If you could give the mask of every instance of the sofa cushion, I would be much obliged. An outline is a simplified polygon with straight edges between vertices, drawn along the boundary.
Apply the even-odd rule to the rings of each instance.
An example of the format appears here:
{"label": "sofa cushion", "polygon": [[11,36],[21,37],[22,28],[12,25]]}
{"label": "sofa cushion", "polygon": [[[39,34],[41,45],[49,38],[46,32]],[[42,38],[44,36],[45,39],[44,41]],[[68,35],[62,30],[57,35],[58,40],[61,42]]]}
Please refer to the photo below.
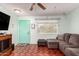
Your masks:
{"label": "sofa cushion", "polygon": [[79,48],[66,48],[65,51],[65,55],[68,56],[79,56]]}
{"label": "sofa cushion", "polygon": [[69,43],[69,39],[71,34],[70,33],[66,33],[65,32],[64,37],[65,42]]}
{"label": "sofa cushion", "polygon": [[69,44],[67,42],[63,41],[58,41],[60,46],[60,44],[64,45],[62,44]]}
{"label": "sofa cushion", "polygon": [[79,46],[79,34],[73,34],[70,36],[69,43],[74,45],[76,46]]}
{"label": "sofa cushion", "polygon": [[62,41],[64,40],[64,34],[60,34],[62,35],[58,35],[56,39]]}
{"label": "sofa cushion", "polygon": [[64,53],[65,53],[65,49],[68,48],[76,48],[78,47],[70,44],[62,43],[60,43],[59,45],[59,49]]}

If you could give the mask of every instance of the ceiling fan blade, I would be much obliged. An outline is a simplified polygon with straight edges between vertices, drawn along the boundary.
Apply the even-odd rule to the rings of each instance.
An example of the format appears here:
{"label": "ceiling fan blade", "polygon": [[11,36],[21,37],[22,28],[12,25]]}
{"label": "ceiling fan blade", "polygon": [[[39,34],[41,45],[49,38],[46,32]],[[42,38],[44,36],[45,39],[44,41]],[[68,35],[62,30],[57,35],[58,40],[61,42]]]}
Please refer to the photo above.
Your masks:
{"label": "ceiling fan blade", "polygon": [[32,11],[35,4],[36,3],[33,3],[30,9]]}
{"label": "ceiling fan blade", "polygon": [[41,3],[37,3],[38,6],[44,10],[46,9]]}

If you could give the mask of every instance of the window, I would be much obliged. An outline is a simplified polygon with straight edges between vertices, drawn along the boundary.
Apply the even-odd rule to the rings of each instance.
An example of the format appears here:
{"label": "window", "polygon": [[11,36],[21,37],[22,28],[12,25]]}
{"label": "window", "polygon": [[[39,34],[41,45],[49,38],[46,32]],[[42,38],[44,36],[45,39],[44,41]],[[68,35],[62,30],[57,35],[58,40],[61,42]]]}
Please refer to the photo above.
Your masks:
{"label": "window", "polygon": [[40,34],[57,34],[58,32],[58,22],[55,20],[51,21],[53,22],[42,22],[38,23],[37,28],[37,32]]}

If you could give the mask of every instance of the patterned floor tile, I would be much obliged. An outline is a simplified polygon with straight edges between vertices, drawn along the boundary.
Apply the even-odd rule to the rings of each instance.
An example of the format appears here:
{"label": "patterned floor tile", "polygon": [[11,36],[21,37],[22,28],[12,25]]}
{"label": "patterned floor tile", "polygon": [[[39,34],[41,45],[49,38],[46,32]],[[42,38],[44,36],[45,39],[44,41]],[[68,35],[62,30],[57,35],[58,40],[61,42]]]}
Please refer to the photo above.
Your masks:
{"label": "patterned floor tile", "polygon": [[23,46],[16,46],[14,50],[10,56],[63,56],[65,55],[58,50],[54,49],[49,49],[46,47],[38,47],[38,46],[34,44],[29,44],[31,45]]}

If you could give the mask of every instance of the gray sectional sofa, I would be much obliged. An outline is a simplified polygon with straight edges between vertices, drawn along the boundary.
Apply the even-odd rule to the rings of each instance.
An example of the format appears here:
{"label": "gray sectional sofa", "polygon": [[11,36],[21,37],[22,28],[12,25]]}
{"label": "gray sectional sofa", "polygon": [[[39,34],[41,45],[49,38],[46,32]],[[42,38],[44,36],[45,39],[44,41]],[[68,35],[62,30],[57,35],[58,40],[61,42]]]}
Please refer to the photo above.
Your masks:
{"label": "gray sectional sofa", "polygon": [[58,47],[61,52],[62,52],[67,56],[79,56],[79,34],[75,34],[65,33],[66,34],[58,35],[56,39],[57,39],[59,43],[59,47]]}

